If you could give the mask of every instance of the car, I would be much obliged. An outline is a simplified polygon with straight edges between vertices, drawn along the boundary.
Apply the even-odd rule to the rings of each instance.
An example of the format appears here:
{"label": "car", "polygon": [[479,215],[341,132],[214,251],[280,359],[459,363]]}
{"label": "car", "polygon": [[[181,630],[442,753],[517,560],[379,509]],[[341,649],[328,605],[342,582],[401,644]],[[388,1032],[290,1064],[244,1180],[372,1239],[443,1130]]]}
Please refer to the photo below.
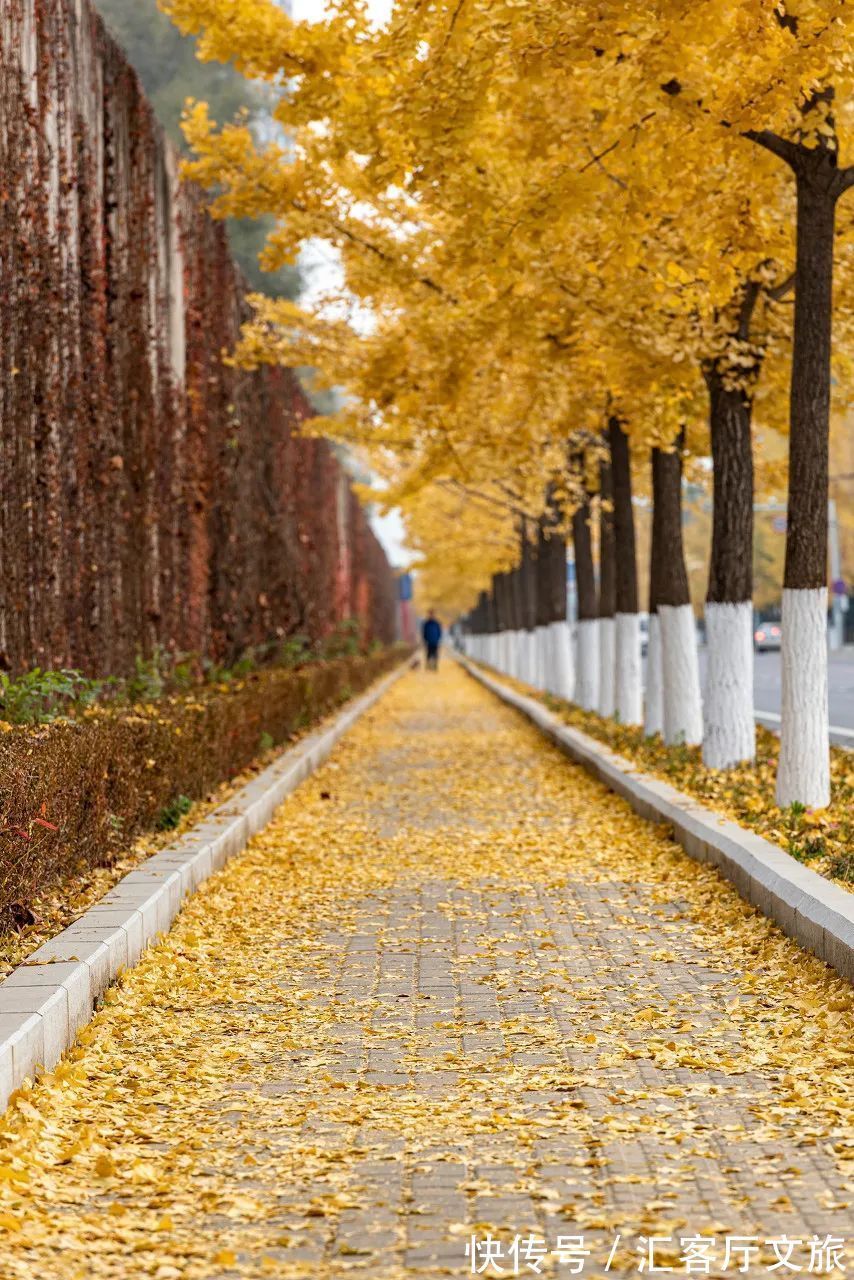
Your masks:
{"label": "car", "polygon": [[757,653],[781,650],[782,642],[781,614],[778,609],[757,610],[754,620],[754,648]]}
{"label": "car", "polygon": [[649,614],[644,612],[639,615],[639,629],[641,645],[641,654],[643,658],[647,656],[649,637]]}

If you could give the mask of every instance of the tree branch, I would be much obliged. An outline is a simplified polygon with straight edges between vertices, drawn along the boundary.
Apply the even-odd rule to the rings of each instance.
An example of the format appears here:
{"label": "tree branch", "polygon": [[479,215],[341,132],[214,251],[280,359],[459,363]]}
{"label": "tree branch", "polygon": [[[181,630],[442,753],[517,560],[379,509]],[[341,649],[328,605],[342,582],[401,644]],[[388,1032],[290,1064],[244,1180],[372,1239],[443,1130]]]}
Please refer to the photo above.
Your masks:
{"label": "tree branch", "polygon": [[[316,215],[322,218],[336,233],[373,254],[386,264],[399,267],[404,266],[383,249],[353,231],[338,220],[323,211]],[[409,268],[403,268],[409,270],[415,282],[423,286],[449,301],[454,305],[458,305],[458,299],[449,293],[429,276],[421,275]],[[291,205],[297,212],[311,215],[311,211],[299,200],[292,200]]]}
{"label": "tree branch", "polygon": [[744,137],[756,143],[781,159],[794,170],[800,154],[800,148],[797,144],[781,137],[770,130],[748,130],[743,133]]}
{"label": "tree branch", "polygon": [[[583,173],[592,166],[599,163],[602,159],[618,147],[621,143],[626,135],[625,133],[610,145],[599,152],[592,155],[590,160],[586,164],[582,165],[578,172]],[[626,131],[626,133],[636,133],[647,121],[655,116],[656,111],[650,111],[645,114]]]}
{"label": "tree branch", "polygon": [[750,326],[754,309],[762,288],[758,281],[749,281],[745,286],[739,311],[738,326],[738,337],[744,341],[748,341],[750,334]]}
{"label": "tree branch", "polygon": [[772,288],[766,290],[767,295],[774,301],[780,301],[793,289],[795,282],[795,274],[793,271],[787,278],[778,285]]}
{"label": "tree branch", "polygon": [[610,173],[606,168],[602,162],[601,157],[595,155],[591,147],[588,144],[587,149],[591,157],[591,161],[600,169],[605,176],[623,190],[628,190],[628,184],[616,175]]}
{"label": "tree branch", "polygon": [[463,493],[470,498],[511,513],[518,515],[523,519],[536,519],[531,513],[522,507],[484,493],[470,485],[451,477],[450,478],[437,480],[437,485],[441,488],[452,488]]}

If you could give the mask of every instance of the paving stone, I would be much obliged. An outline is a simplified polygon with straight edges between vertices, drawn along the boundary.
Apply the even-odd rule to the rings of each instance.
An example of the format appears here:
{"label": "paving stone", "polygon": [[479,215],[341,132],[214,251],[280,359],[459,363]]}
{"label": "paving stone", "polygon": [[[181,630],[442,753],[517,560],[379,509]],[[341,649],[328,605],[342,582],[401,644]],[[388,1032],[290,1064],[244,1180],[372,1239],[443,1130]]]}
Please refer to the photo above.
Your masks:
{"label": "paving stone", "polygon": [[[366,889],[351,888],[347,861],[328,911],[246,935],[246,971],[232,974],[231,989],[199,999],[193,972],[176,971],[132,1024],[119,1024],[121,1053],[104,1107],[129,1169],[168,1162],[171,1195],[193,1199],[187,1250],[212,1247],[188,1275],[263,1274],[339,1280],[351,1273],[374,1280],[472,1274],[464,1249],[471,1232],[530,1233],[554,1245],[559,1233],[584,1235],[594,1260],[584,1274],[601,1280],[614,1231],[631,1241],[664,1222],[677,1234],[847,1234],[852,1220],[850,1178],[817,1116],[799,1104],[779,1069],[743,1059],[747,1021],[766,1018],[771,981],[761,968],[766,926],[756,921],[756,969],[750,979],[706,938],[675,853],[672,882],[657,882],[594,865],[576,834],[616,823],[614,839],[628,840],[612,797],[581,774],[568,793],[582,798],[572,813],[554,778],[575,777],[574,768],[490,696],[455,672],[410,676],[376,714],[387,717],[388,733],[356,732],[313,783],[275,818],[257,871],[285,894],[313,827],[290,837],[322,786],[333,794],[322,806],[321,853],[367,830],[359,853],[391,869]],[[0,1275],[88,1275],[86,1248],[97,1263],[92,1275],[128,1280],[128,1263],[102,1184],[62,1183],[75,1172],[51,1167],[48,1208],[68,1269],[28,1255],[13,1272],[0,1244]],[[199,1026],[200,1080],[221,1073],[219,1098],[182,1096],[177,1132],[127,1122],[124,1099],[144,1093],[147,1115],[171,1116],[170,1082],[160,1072],[154,1025],[193,1052]],[[463,870],[513,825],[519,845],[534,850],[530,866]],[[235,914],[252,908],[229,889],[203,907],[208,937],[227,937]],[[222,1239],[241,1261],[233,1268],[212,1262]],[[157,1207],[165,1182],[153,1173],[145,1193]],[[203,1130],[204,1160],[193,1156],[193,1118]],[[469,784],[462,800],[447,780],[451,767]],[[625,1258],[607,1274],[639,1274]],[[360,783],[344,808],[350,770]],[[851,1087],[843,1063],[833,1090]],[[420,864],[407,863],[405,850],[421,848]],[[582,802],[599,816],[585,826]],[[218,964],[217,944],[200,964]]]}

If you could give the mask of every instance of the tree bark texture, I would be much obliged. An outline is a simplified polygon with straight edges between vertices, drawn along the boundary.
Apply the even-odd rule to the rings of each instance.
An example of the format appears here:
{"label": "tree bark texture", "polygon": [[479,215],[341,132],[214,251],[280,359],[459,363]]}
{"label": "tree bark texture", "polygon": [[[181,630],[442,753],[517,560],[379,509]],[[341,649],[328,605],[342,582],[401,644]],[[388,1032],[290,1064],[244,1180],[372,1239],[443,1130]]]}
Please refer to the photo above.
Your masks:
{"label": "tree bark texture", "polygon": [[629,442],[618,418],[612,416],[609,422],[609,433],[614,510],[613,517],[616,569],[616,589],[615,607],[617,613],[633,614],[638,612],[637,564],[635,531],[633,510]]}
{"label": "tree bark texture", "polygon": [[791,589],[815,589],[827,585],[827,517],[833,255],[835,205],[838,193],[833,182],[829,182],[823,152],[807,152],[795,169],[797,188],[797,243],[795,285],[795,305],[791,381],[789,460],[789,490],[784,587]]}
{"label": "tree bark texture", "polygon": [[610,461],[604,460],[600,463],[599,552],[599,602],[598,613],[600,618],[613,618],[616,611],[616,566],[612,474]]}
{"label": "tree bark texture", "polygon": [[681,434],[673,451],[667,452],[656,447],[652,451],[653,512],[653,529],[652,534],[653,562],[652,567],[655,584],[655,607],[662,605],[678,606],[690,603],[689,583],[685,562],[682,528],[682,451],[683,438]]}
{"label": "tree bark texture", "polygon": [[491,589],[486,595],[486,631],[491,634],[497,631],[497,608],[494,593]]}
{"label": "tree bark texture", "polygon": [[509,597],[509,603],[510,629],[516,631],[522,629],[523,621],[521,573],[518,565],[510,572]]}
{"label": "tree bark texture", "polygon": [[592,620],[598,618],[598,604],[593,563],[590,523],[591,514],[589,498],[588,496],[572,515],[572,531],[574,550],[578,613],[579,621]]}
{"label": "tree bark texture", "polygon": [[538,625],[546,626],[556,621],[563,621],[566,617],[566,538],[555,530],[556,517],[547,515],[540,523],[538,531],[537,564],[538,592],[537,609]]}
{"label": "tree bark texture", "polygon": [[523,620],[522,625],[526,630],[533,630],[537,624],[537,584],[534,551],[527,534],[527,529],[523,523],[521,534],[521,568]]}
{"label": "tree bark texture", "polygon": [[707,601],[711,603],[740,603],[752,600],[753,582],[753,508],[754,486],[751,434],[751,401],[743,389],[724,387],[724,375],[713,362],[704,371],[709,394],[710,430],[713,465],[713,526]]}
{"label": "tree bark texture", "polygon": [[492,594],[495,605],[496,630],[501,634],[507,627],[505,594],[506,575],[501,572],[492,576]]}

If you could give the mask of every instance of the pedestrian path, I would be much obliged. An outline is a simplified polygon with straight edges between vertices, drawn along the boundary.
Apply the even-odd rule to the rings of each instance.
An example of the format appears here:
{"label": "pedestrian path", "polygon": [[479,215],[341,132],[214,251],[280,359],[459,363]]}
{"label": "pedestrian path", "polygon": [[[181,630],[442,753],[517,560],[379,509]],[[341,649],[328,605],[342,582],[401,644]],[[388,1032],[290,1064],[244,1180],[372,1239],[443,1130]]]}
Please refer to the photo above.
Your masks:
{"label": "pedestrian path", "polygon": [[832,1274],[833,1237],[854,1236],[854,1083],[851,988],[757,917],[714,872],[698,866],[451,663],[437,674],[414,671],[397,683],[246,851],[191,899],[172,931],[118,987],[55,1073],[16,1099],[0,1130],[0,1277],[44,1280],[381,1277],[495,1275]]}

